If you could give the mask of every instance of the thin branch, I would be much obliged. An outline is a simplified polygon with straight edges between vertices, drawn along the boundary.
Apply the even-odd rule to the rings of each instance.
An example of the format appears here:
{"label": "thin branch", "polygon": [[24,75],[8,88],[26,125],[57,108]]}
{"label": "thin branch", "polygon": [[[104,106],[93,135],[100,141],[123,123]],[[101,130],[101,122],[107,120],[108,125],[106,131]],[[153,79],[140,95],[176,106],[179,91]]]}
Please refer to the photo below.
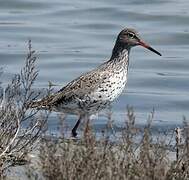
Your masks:
{"label": "thin branch", "polygon": [[14,136],[3,152],[0,154],[0,157],[4,156],[5,154],[9,149],[12,144],[13,144],[17,137],[20,130],[20,121],[18,117],[17,119],[17,128],[16,132]]}

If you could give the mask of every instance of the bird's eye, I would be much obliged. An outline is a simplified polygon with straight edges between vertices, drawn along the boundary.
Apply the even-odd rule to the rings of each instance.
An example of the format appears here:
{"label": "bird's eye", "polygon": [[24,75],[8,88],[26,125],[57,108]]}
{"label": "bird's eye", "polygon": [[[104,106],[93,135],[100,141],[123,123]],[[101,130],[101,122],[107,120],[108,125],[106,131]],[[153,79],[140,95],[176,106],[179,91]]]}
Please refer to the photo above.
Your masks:
{"label": "bird's eye", "polygon": [[130,32],[127,34],[129,38],[134,38],[135,36],[135,34]]}

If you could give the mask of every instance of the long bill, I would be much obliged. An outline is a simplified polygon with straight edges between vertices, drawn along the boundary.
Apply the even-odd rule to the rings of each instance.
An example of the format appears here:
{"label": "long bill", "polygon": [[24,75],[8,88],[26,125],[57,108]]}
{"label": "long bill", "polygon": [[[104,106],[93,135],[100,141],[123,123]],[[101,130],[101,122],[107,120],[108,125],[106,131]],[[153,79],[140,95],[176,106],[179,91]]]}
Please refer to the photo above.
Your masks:
{"label": "long bill", "polygon": [[140,45],[144,47],[157,54],[160,56],[162,56],[161,53],[160,53],[147,44],[145,42],[141,41],[139,41],[139,45]]}

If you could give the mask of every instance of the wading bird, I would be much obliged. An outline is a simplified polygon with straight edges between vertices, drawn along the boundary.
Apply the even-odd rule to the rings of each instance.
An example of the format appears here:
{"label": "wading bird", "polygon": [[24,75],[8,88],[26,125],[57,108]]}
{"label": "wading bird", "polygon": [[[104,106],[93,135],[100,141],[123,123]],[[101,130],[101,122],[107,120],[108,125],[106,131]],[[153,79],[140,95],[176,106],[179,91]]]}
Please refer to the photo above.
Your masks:
{"label": "wading bird", "polygon": [[89,119],[91,115],[97,113],[101,110],[105,108],[121,94],[127,82],[127,78],[129,63],[129,56],[131,48],[139,45],[144,47],[161,56],[161,54],[143,41],[142,40],[136,30],[129,28],[125,28],[120,32],[118,36],[115,44],[110,59],[99,66],[93,70],[86,73],[75,79],[69,83],[64,87],[57,92],[42,99],[35,101],[31,102],[29,106],[32,108],[47,109],[45,110],[64,112],[70,114],[75,114],[79,116],[79,118],[72,130],[72,134],[75,138],[77,135],[76,131],[82,119],[83,120]]}

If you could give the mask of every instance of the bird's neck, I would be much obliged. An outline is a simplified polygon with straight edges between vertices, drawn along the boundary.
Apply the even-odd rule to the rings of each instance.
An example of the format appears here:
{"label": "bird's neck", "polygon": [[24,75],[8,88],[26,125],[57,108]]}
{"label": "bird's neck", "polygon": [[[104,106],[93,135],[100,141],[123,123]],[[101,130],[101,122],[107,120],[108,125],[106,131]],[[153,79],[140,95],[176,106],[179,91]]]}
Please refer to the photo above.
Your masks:
{"label": "bird's neck", "polygon": [[110,61],[119,61],[117,62],[124,61],[129,61],[129,59],[130,47],[126,45],[116,42],[116,43],[112,51],[112,55],[110,59]]}
{"label": "bird's neck", "polygon": [[129,55],[130,49],[129,45],[128,47],[124,45],[120,44],[118,44],[117,41],[112,51],[112,54],[110,60],[104,63],[103,63],[101,67],[106,70],[107,70],[107,67],[113,71],[117,72],[117,71],[121,72],[119,71],[126,71],[127,74],[129,63]]}

